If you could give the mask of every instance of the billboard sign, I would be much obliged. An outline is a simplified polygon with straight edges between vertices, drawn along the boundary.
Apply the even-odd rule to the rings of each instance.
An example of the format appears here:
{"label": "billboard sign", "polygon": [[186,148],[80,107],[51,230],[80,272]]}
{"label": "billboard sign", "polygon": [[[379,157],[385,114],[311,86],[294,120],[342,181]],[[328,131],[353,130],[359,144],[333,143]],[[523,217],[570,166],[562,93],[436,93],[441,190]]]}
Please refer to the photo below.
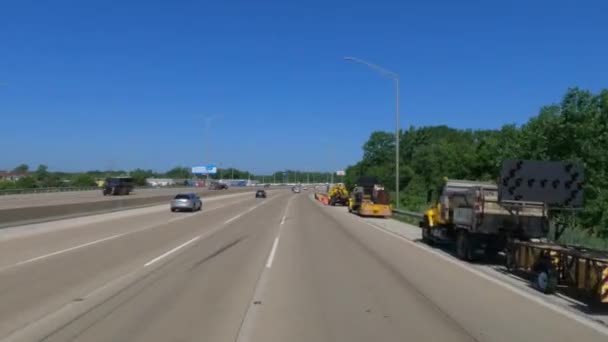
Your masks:
{"label": "billboard sign", "polygon": [[192,167],[192,173],[201,175],[216,174],[217,172],[217,167],[214,165],[209,165],[207,166],[198,166]]}
{"label": "billboard sign", "polygon": [[340,171],[336,171],[336,175],[339,176],[345,176],[345,171],[343,170],[338,170]]}
{"label": "billboard sign", "polygon": [[538,202],[543,202],[552,207],[559,207],[580,208],[583,204],[583,195],[584,173],[583,166],[576,163],[559,161],[506,160],[503,164],[499,186],[499,200],[508,200]]}

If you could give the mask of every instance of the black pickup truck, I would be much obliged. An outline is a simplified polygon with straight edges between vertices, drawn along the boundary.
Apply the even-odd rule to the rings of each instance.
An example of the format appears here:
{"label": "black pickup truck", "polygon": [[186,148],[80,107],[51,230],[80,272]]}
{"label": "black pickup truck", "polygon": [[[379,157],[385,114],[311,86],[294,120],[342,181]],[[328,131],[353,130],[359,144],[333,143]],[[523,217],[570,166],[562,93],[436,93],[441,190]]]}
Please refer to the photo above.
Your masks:
{"label": "black pickup truck", "polygon": [[102,192],[104,196],[109,195],[129,195],[133,191],[134,187],[134,183],[133,178],[129,177],[109,177],[105,180]]}

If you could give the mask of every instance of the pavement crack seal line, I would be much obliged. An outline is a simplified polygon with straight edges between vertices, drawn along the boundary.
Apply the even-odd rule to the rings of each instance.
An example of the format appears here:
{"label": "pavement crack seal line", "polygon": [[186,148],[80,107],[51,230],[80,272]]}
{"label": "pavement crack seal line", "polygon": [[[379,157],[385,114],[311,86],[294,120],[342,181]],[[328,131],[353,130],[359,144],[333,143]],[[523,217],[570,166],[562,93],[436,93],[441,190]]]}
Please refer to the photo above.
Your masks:
{"label": "pavement crack seal line", "polygon": [[[77,301],[70,301],[59,308],[29,323],[10,332],[8,336],[1,338],[1,341],[39,341],[47,339],[77,320],[92,312],[98,308],[114,299],[142,281],[149,279],[152,275],[157,274],[169,263],[166,262],[162,263],[157,263],[155,267],[138,267],[105,283],[82,297],[85,300]],[[198,240],[203,240],[213,235],[226,226],[226,224],[221,224],[212,230],[200,235],[181,245],[182,248]],[[176,247],[173,252],[177,251]]]}
{"label": "pavement crack seal line", "polygon": [[293,197],[291,197],[288,201],[280,224],[270,252],[266,264],[263,265],[258,278],[248,307],[245,313],[237,334],[234,341],[237,342],[246,342],[251,340],[254,324],[256,309],[263,304],[261,298],[269,278],[269,274],[278,246],[280,238],[281,230],[285,220],[289,206]]}
{"label": "pavement crack seal line", "polygon": [[592,317],[565,309],[558,305],[549,302],[533,294],[520,289],[513,285],[492,276],[480,270],[474,268],[461,261],[429,248],[425,245],[422,245],[403,236],[388,230],[382,227],[360,219],[359,221],[373,228],[378,231],[396,238],[414,247],[432,254],[464,270],[474,274],[486,280],[523,297],[557,313],[584,325],[604,335],[608,335],[608,327],[602,323],[598,322]]}

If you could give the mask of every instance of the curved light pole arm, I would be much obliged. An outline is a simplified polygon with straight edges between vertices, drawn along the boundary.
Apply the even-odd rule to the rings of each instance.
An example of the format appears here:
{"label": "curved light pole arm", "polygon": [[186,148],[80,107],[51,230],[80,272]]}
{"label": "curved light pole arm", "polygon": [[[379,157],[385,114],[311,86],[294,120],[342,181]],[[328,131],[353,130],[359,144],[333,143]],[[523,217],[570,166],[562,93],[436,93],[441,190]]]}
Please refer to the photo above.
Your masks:
{"label": "curved light pole arm", "polygon": [[395,120],[395,174],[396,196],[396,206],[398,209],[400,205],[399,182],[399,168],[400,160],[399,156],[400,148],[399,115],[399,75],[394,72],[372,63],[356,57],[344,57],[345,60],[354,62],[362,64],[377,72],[394,80],[395,84],[396,107]]}

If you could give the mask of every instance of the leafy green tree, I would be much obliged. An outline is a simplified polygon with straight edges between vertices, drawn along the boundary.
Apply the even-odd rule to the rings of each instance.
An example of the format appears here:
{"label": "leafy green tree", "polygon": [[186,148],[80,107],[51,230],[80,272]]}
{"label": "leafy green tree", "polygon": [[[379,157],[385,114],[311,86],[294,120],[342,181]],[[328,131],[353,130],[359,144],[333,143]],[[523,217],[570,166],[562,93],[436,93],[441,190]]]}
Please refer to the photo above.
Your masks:
{"label": "leafy green tree", "polygon": [[3,180],[1,181],[0,182],[0,190],[3,190],[14,189],[17,187],[15,182],[11,181],[7,181]]}
{"label": "leafy green tree", "polygon": [[28,172],[29,168],[30,167],[26,164],[20,164],[20,165],[14,168],[13,171],[13,172],[24,173]]}
{"label": "leafy green tree", "polygon": [[49,186],[47,183],[48,177],[49,179],[50,174],[48,171],[48,167],[45,165],[40,164],[34,173],[33,176],[36,180],[41,186],[45,187]]}
{"label": "leafy green tree", "polygon": [[76,174],[71,183],[72,186],[78,187],[95,186],[96,184],[95,179],[94,177],[90,175],[85,173],[80,173],[82,174]]}
{"label": "leafy green tree", "polygon": [[24,189],[35,188],[36,186],[36,181],[34,177],[28,176],[27,176],[19,178],[15,183],[16,183],[16,188]]}
{"label": "leafy green tree", "polygon": [[130,171],[130,176],[133,178],[135,185],[141,186],[146,185],[146,179],[155,177],[155,173],[151,170],[136,169],[131,172]]}
{"label": "leafy green tree", "polygon": [[166,172],[165,175],[167,178],[180,179],[188,179],[192,177],[191,170],[190,168],[178,166]]}
{"label": "leafy green tree", "polygon": [[[577,215],[582,229],[598,236],[608,237],[608,159],[608,90],[603,90],[598,94],[572,87],[564,95],[561,103],[542,107],[537,115],[521,126],[507,125],[497,130],[462,130],[442,126],[411,128],[400,133],[400,177],[402,205],[417,211],[426,196],[426,189],[435,188],[445,177],[459,179],[486,180],[497,180],[503,160],[509,159],[566,160],[581,162],[585,167],[584,210]],[[363,159],[348,167],[345,179],[347,186],[352,187],[360,175],[375,175],[388,189],[394,189],[394,134],[387,132],[373,132],[363,147]]]}

